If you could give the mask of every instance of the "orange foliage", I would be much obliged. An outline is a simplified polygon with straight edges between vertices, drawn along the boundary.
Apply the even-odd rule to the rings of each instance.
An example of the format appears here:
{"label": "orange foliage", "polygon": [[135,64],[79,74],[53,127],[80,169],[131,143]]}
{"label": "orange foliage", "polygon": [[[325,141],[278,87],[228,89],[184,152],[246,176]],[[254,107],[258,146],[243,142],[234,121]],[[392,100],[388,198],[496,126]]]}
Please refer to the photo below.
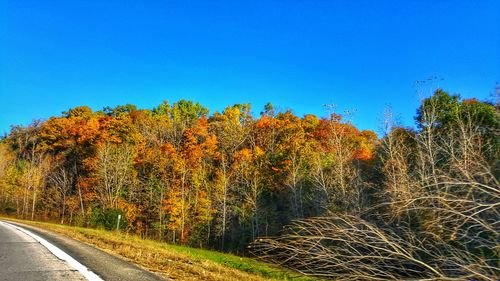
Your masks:
{"label": "orange foliage", "polygon": [[[167,103],[155,110],[137,110],[129,105],[114,111],[93,112],[89,107],[79,107],[72,109],[62,117],[53,117],[42,123],[36,135],[39,141],[36,152],[49,153],[59,163],[66,163],[74,175],[75,182],[65,204],[70,212],[77,212],[82,204],[87,214],[91,208],[105,204],[98,198],[99,180],[96,171],[102,161],[109,161],[106,165],[123,179],[128,178],[118,173],[126,173],[131,179],[114,195],[118,197],[116,204],[123,212],[132,230],[138,233],[152,229],[169,230],[176,240],[186,243],[192,231],[199,231],[204,226],[214,226],[215,235],[220,235],[220,227],[221,208],[225,206],[228,213],[224,219],[239,219],[238,224],[246,224],[243,220],[257,214],[259,195],[265,189],[269,193],[279,193],[298,184],[300,178],[307,178],[312,171],[311,162],[320,156],[329,159],[341,148],[347,151],[346,161],[360,160],[369,161],[373,159],[377,136],[371,131],[360,131],[337,114],[321,119],[313,115],[297,116],[290,111],[274,114],[264,114],[257,119],[251,117],[249,105],[235,105],[208,118],[203,114],[197,114],[188,102],[171,106]],[[127,155],[125,169],[99,154],[102,149],[109,145],[128,148],[128,150],[116,150],[119,155]],[[151,222],[158,222],[162,225],[150,227]],[[51,209],[47,214],[58,213]],[[341,138],[341,143],[334,143]]]}

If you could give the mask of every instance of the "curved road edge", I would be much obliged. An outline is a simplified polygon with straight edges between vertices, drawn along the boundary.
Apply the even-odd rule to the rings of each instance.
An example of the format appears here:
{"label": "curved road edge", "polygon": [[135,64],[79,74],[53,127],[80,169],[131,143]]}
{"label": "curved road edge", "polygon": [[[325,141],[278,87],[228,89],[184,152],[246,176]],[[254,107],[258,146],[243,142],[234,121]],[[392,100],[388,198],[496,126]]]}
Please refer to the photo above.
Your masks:
{"label": "curved road edge", "polygon": [[[89,280],[96,281],[100,280],[113,281],[131,281],[142,280],[147,281],[152,280],[156,281],[165,279],[132,263],[110,254],[92,246],[74,239],[43,229],[29,225],[2,219],[1,221],[18,229],[31,236],[29,233],[33,235],[32,237],[46,247],[48,247],[33,236],[37,237],[58,249],[79,264],[89,272],[96,276],[91,277],[100,279],[91,279],[82,273]],[[59,259],[63,259],[55,254]]]}
{"label": "curved road edge", "polygon": [[37,241],[58,258],[64,261],[81,274],[89,281],[104,281],[101,278],[79,262],[59,248],[41,237],[33,233],[32,232],[21,227],[4,221],[0,221],[0,225],[1,224],[14,228],[24,233]]}

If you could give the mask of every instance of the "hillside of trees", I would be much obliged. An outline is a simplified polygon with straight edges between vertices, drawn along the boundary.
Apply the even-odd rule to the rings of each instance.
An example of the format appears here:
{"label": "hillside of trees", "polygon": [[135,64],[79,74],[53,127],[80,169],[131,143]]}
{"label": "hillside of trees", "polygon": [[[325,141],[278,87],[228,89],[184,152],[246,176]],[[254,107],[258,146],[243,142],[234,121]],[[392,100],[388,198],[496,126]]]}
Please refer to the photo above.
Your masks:
{"label": "hillside of trees", "polygon": [[0,213],[27,219],[56,221],[64,224],[111,229],[116,228],[118,214],[122,215],[121,230],[168,242],[253,255],[309,275],[338,280],[435,279],[498,279],[500,254],[500,105],[461,97],[437,89],[432,96],[423,100],[416,114],[417,129],[400,127],[388,111],[384,123],[384,132],[380,139],[371,131],[361,131],[351,124],[348,117],[332,112],[325,119],[313,115],[297,116],[290,111],[276,112],[269,103],[258,117],[253,115],[249,104],[237,104],[212,114],[200,104],[184,100],[171,104],[165,102],[151,110],[126,105],[95,112],[85,106],[73,108],[59,116],[25,126],[15,126],[0,142]]}

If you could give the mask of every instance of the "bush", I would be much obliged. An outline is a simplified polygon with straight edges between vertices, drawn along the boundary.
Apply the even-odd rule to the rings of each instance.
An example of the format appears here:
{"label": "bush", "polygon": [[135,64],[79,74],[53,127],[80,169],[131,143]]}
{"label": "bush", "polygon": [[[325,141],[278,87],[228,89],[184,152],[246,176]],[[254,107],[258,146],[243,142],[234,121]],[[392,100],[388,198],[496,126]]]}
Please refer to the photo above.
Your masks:
{"label": "bush", "polygon": [[89,221],[89,225],[96,228],[110,230],[116,229],[117,225],[118,216],[121,215],[119,227],[121,230],[127,227],[128,223],[123,214],[122,210],[116,209],[111,209],[113,208],[108,209],[94,208],[90,216]]}

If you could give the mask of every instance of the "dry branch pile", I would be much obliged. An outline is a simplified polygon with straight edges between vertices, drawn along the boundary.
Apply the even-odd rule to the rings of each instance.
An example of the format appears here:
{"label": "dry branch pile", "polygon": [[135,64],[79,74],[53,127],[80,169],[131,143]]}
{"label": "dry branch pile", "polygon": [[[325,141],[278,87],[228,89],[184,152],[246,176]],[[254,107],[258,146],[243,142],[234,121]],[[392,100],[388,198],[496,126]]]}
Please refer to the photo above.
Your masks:
{"label": "dry branch pile", "polygon": [[403,279],[446,280],[500,280],[500,181],[499,105],[495,107],[472,100],[459,101],[457,96],[450,96],[438,89],[432,97],[424,100],[417,117],[419,130],[415,131],[395,126],[389,119],[387,129],[378,152],[379,164],[377,172],[384,179],[374,184],[373,201],[358,213],[330,213],[323,217],[299,219],[287,226],[280,236],[257,239],[251,246],[251,251],[261,259],[287,267],[306,274],[336,280],[399,280]]}

